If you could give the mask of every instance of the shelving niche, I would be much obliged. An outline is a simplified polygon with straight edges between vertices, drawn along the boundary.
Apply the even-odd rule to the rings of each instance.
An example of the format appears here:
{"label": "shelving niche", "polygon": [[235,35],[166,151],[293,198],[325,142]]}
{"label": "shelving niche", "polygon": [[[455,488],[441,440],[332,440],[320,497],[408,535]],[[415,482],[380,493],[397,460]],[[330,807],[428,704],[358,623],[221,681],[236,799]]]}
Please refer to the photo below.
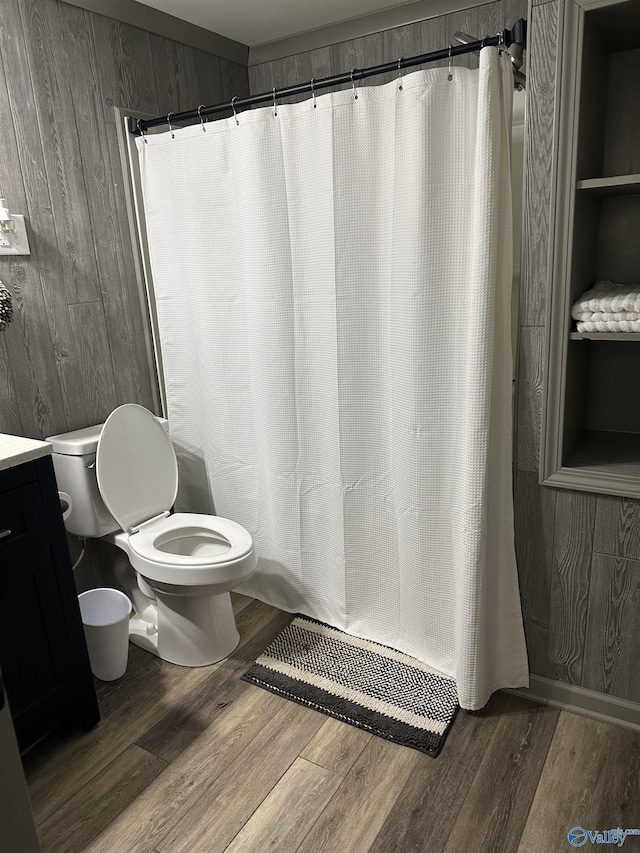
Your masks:
{"label": "shelving niche", "polygon": [[567,2],[562,58],[561,93],[562,108],[557,139],[555,229],[549,318],[541,461],[541,481],[547,485],[640,498],[640,395],[636,389],[640,378],[640,333],[578,333],[571,318],[571,305],[599,279],[621,283],[640,282],[640,0],[619,3]]}

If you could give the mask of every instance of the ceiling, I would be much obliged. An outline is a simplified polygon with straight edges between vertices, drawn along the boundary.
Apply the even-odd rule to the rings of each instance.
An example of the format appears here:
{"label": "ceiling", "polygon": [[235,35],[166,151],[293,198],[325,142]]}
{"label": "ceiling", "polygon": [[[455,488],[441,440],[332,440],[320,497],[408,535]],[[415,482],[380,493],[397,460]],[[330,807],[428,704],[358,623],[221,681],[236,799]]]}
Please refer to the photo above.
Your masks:
{"label": "ceiling", "polygon": [[270,42],[406,4],[407,0],[137,0],[144,4],[251,47]]}

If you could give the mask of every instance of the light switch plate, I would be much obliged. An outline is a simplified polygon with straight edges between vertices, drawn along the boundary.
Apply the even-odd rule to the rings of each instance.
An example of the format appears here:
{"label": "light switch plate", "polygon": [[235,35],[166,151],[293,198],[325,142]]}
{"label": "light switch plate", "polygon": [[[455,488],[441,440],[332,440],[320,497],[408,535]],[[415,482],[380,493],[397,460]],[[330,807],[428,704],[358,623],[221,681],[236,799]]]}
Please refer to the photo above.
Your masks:
{"label": "light switch plate", "polygon": [[0,232],[0,255],[30,255],[30,250],[25,223],[23,215],[11,214],[11,218],[15,221],[15,232],[11,233]]}

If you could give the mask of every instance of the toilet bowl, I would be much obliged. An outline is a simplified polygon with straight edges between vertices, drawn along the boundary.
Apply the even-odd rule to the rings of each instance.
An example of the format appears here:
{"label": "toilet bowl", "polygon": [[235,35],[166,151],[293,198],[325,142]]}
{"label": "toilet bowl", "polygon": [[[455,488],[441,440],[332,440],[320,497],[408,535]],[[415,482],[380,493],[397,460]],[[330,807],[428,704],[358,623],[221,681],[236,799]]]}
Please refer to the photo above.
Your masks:
{"label": "toilet bowl", "polygon": [[239,640],[229,592],[244,582],[257,566],[251,535],[238,523],[221,517],[192,513],[169,513],[177,495],[178,477],[176,456],[163,421],[138,404],[126,404],[113,411],[103,425],[49,437],[53,450],[53,461],[59,488],[71,495],[73,508],[65,523],[69,531],[81,537],[100,537],[120,548],[120,558],[114,561],[114,577],[132,600],[133,612],[129,625],[130,641],[168,661],[185,666],[202,666],[217,662],[232,652]]}

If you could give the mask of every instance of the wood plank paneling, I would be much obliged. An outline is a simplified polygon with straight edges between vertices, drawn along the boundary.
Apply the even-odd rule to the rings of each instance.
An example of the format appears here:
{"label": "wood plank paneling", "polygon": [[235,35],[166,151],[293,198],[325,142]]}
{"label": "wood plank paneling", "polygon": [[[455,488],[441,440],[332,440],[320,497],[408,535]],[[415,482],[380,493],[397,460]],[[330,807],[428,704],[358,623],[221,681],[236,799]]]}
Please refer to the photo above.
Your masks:
{"label": "wood plank paneling", "polygon": [[124,199],[116,197],[116,186],[123,181],[113,179],[120,168],[119,159],[113,168],[110,149],[110,133],[116,139],[111,107],[106,122],[102,88],[102,79],[115,79],[117,75],[114,54],[96,50],[91,14],[84,10],[63,2],[61,11],[70,77],[74,68],[83,68],[86,72],[74,85],[74,112],[85,178],[86,190],[110,353],[105,361],[112,364],[111,391],[101,406],[89,411],[88,416],[98,422],[117,404],[133,401],[150,406],[152,400],[150,392],[141,316],[134,286],[135,280],[127,232],[122,232],[119,206],[124,207]]}
{"label": "wood plank paneling", "polygon": [[[483,4],[472,8],[348,40],[326,47],[249,67],[249,81],[252,94],[268,91],[275,85],[281,87],[349,71],[353,68],[363,68],[397,60],[402,56],[406,57],[439,49],[448,44],[457,30],[469,32],[480,37],[511,25],[517,18],[526,16],[527,4],[520,0]],[[397,71],[360,81],[359,86],[381,85],[397,77]],[[456,57],[455,64],[467,67],[477,67],[478,59],[475,55]],[[429,66],[446,65],[446,60]],[[309,97],[305,95],[295,98],[299,100]]]}
{"label": "wood plank paneling", "polygon": [[563,490],[558,492],[556,502],[553,575],[552,579],[548,650],[550,667],[554,679],[570,683],[581,684],[586,628],[596,500],[594,495]]}
{"label": "wood plank paneling", "polygon": [[103,305],[101,301],[74,304],[69,306],[71,325],[79,357],[85,366],[84,375],[83,399],[85,415],[85,421],[89,424],[101,423],[103,418],[118,405],[117,395]]}
{"label": "wood plank paneling", "polygon": [[5,0],[0,18],[0,112],[4,118],[0,126],[0,184],[14,211],[26,214],[32,255],[24,258],[0,257],[0,277],[15,295],[16,320],[2,335],[0,379],[0,430],[37,438],[103,421],[114,406],[131,400],[152,407],[151,378],[148,367],[116,138],[114,105],[158,114],[161,103],[174,105],[177,92],[181,108],[217,101],[248,93],[247,69],[210,55],[167,39],[161,40],[168,61],[155,64],[150,33],[57,0]]}
{"label": "wood plank paneling", "polygon": [[594,550],[600,553],[618,556],[623,556],[634,559],[640,559],[640,501],[627,498],[621,498],[598,495],[594,540]]}
{"label": "wood plank paneling", "polygon": [[[51,424],[54,410],[62,410],[62,398],[54,351],[50,337],[40,277],[37,268],[30,258],[18,256],[4,261],[0,267],[0,278],[13,295],[14,317],[11,333],[0,335],[0,368],[1,384],[0,431],[18,434],[24,422],[32,432],[46,431]],[[4,65],[0,58],[0,128],[0,150],[5,161],[16,164],[20,162],[16,132],[11,116],[11,108]],[[13,210],[27,212],[27,199],[21,168],[9,169],[3,177],[2,191],[11,202]],[[6,43],[8,32],[0,19],[0,43]],[[29,388],[33,391],[28,397],[18,393],[18,388]],[[49,342],[45,350],[40,341]]]}
{"label": "wood plank paneling", "polygon": [[[517,848],[518,853],[537,853],[572,849],[567,839],[568,830],[579,825],[588,830],[603,830],[615,827],[638,828],[638,803],[640,799],[640,734],[575,715],[563,713],[560,718],[520,844]],[[626,840],[626,846],[631,847],[636,838]]]}
{"label": "wood plank paneling", "polygon": [[544,347],[545,329],[537,327],[524,327],[520,329],[517,392],[516,425],[516,463],[519,470],[537,472],[539,464],[540,432],[543,385]]}
{"label": "wood plank paneling", "polygon": [[556,88],[556,71],[558,50],[559,2],[549,2],[542,6],[532,8],[530,17],[527,83],[527,129],[525,143],[526,180],[523,243],[523,263],[520,305],[520,321],[523,326],[542,326],[545,321],[552,206],[552,177]]}
{"label": "wood plank paneling", "polygon": [[85,183],[74,115],[72,86],[65,60],[65,50],[59,5],[48,0],[19,0],[35,106],[42,146],[47,183],[49,188],[59,255],[62,262],[62,286],[69,304],[85,301],[94,301],[100,298],[97,268],[90,225]]}
{"label": "wood plank paneling", "polygon": [[593,557],[589,595],[589,607],[582,682],[583,687],[625,698],[640,703],[640,668],[638,664],[638,651],[640,647],[640,620],[638,616],[638,605],[640,601],[640,561],[618,558],[595,553]]}
{"label": "wood plank paneling", "polygon": [[[15,171],[22,176],[30,235],[31,255],[22,259],[23,267],[34,271],[33,286],[24,293],[24,309],[29,311],[31,324],[37,325],[41,334],[18,342],[14,355],[13,338],[19,335],[19,325],[13,324],[3,334],[9,358],[6,364],[11,371],[17,371],[14,382],[22,406],[31,408],[32,416],[21,414],[21,434],[40,439],[49,433],[82,425],[83,407],[77,412],[75,398],[83,384],[81,366],[74,352],[72,331],[65,291],[63,264],[58,245],[50,190],[37,113],[33,110],[34,92],[18,0],[4,2],[0,28],[0,44],[4,67],[12,72],[6,75],[10,112],[14,127],[18,160],[12,158],[12,148],[7,148],[0,160],[0,185],[4,184],[5,172]],[[28,361],[46,366],[48,375],[55,369],[59,381],[53,380],[45,393],[44,384],[20,373],[22,346],[28,347]],[[11,264],[10,257],[0,257],[0,279],[5,277],[4,270]],[[35,275],[40,279],[42,303],[36,294]],[[33,432],[37,424],[43,431]],[[0,430],[3,409],[0,405]]]}
{"label": "wood plank paneling", "polygon": [[549,665],[547,647],[548,643],[553,567],[556,497],[557,491],[539,487],[537,474],[517,470],[515,488],[515,541],[522,607],[530,670],[538,675],[553,677]]}
{"label": "wood plank paneling", "polygon": [[185,46],[152,33],[150,39],[152,66],[155,77],[155,85],[158,96],[158,104],[157,113],[162,114],[189,109],[194,105],[191,99],[190,84],[192,77],[186,64],[186,56],[187,50]]}

